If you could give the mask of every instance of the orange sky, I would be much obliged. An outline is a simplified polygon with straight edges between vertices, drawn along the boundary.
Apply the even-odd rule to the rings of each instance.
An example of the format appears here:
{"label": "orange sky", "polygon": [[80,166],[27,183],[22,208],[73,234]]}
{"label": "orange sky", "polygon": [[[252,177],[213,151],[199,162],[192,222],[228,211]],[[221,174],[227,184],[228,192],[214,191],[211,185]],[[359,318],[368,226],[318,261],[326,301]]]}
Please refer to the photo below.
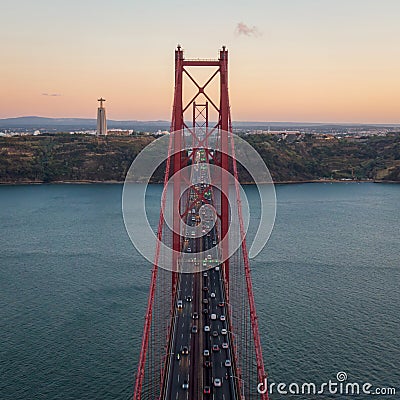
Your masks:
{"label": "orange sky", "polygon": [[[59,117],[95,117],[98,97],[105,96],[108,118],[149,120],[170,118],[173,90],[173,52],[177,43],[181,42],[188,57],[217,58],[219,46],[226,44],[230,52],[230,92],[233,120],[274,121],[400,123],[400,48],[397,41],[400,36],[400,2],[396,0],[310,1],[255,1],[251,8],[248,4],[234,5],[225,0],[213,5],[213,13],[182,1],[174,0],[167,3],[155,0],[140,4],[125,0],[112,2],[88,0],[83,4],[77,0],[67,2],[44,0],[38,3],[22,0],[4,5],[3,26],[0,38],[2,57],[0,68],[0,83],[2,90],[0,101],[0,118],[28,115]],[[250,29],[239,33],[236,29],[240,21]]]}

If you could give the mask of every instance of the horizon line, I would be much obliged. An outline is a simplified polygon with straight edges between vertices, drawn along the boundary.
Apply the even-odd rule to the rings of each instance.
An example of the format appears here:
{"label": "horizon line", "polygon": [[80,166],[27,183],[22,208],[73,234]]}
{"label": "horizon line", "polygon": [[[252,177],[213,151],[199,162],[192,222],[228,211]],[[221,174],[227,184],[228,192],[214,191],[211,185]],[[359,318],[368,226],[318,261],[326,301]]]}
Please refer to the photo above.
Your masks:
{"label": "horizon line", "polygon": [[[264,124],[276,124],[274,123],[282,124],[286,123],[291,124],[305,124],[328,125],[367,125],[400,126],[400,122],[395,123],[393,122],[343,122],[321,121],[271,121],[249,120],[233,120],[232,123],[241,123]],[[15,119],[29,118],[58,119],[77,119],[96,120],[96,117],[51,117],[35,115],[20,115],[22,116],[6,117],[0,118],[0,120]],[[146,120],[134,119],[113,119],[109,118],[108,121],[113,122],[140,122],[144,123],[149,122],[161,122],[170,123],[170,120],[158,119],[150,119]]]}

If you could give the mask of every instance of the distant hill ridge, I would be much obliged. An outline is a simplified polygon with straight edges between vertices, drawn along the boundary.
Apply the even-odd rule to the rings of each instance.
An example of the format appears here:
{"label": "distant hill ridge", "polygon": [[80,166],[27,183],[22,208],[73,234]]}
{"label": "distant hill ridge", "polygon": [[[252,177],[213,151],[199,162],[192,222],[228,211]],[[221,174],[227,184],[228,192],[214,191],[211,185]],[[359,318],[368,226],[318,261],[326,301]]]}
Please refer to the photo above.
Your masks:
{"label": "distant hill ridge", "polygon": [[[84,118],[52,118],[36,116],[22,116],[24,117],[19,117],[0,119],[0,128],[26,128],[30,129],[37,128],[35,129],[46,128],[63,128],[67,127],[76,128],[96,129],[96,119]],[[157,120],[159,121],[138,121],[134,120],[130,121],[126,121],[108,120],[108,126],[111,128],[125,128],[133,129],[136,127],[143,127],[152,126],[159,129],[169,128],[170,123],[167,121]]]}
{"label": "distant hill ridge", "polygon": [[[23,129],[52,129],[57,131],[61,131],[67,129],[96,129],[96,118],[53,118],[37,116],[23,116],[17,117],[0,119],[0,129],[18,128]],[[317,127],[324,129],[343,127],[374,128],[372,127],[399,127],[400,124],[376,124],[326,123],[304,122],[284,122],[250,121],[235,121],[233,124],[235,128],[252,129],[283,129],[308,128]],[[152,120],[148,121],[136,120],[108,120],[108,128],[145,130],[146,129],[169,129],[171,123],[165,120]]]}

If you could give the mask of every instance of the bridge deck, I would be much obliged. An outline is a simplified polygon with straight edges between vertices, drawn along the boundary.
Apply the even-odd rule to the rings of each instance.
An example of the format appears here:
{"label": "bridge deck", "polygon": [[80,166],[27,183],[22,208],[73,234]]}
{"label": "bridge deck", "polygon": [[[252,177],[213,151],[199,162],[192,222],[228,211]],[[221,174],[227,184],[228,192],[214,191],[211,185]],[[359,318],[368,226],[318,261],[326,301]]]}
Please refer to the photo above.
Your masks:
{"label": "bridge deck", "polygon": [[[237,391],[233,368],[233,361],[231,334],[229,330],[228,311],[225,296],[223,271],[218,261],[218,233],[215,227],[211,210],[204,207],[200,201],[187,216],[187,223],[188,227],[183,247],[183,256],[181,262],[193,262],[195,256],[190,254],[201,252],[204,256],[204,261],[197,258],[195,262],[205,263],[206,267],[200,272],[179,274],[176,304],[173,314],[173,321],[169,347],[170,351],[167,362],[167,369],[163,394],[163,399],[180,400],[211,399],[220,400],[237,399]],[[210,183],[209,170],[198,159],[192,168],[191,180],[194,187],[189,194],[189,199],[195,200],[197,195],[195,189],[201,189],[201,185]],[[208,232],[200,237],[193,237],[190,227],[195,227],[197,223],[202,225],[202,231]],[[208,203],[212,205],[212,195]]]}

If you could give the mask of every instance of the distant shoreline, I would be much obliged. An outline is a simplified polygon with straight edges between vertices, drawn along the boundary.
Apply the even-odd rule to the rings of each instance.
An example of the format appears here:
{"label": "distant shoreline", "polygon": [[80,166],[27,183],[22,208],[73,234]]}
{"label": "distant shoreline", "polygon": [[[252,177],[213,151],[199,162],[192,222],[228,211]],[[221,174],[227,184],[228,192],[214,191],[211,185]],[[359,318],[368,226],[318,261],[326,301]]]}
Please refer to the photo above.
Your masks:
{"label": "distant shoreline", "polygon": [[[38,181],[10,182],[0,182],[0,186],[39,185],[74,185],[72,184],[81,185],[85,185],[104,184],[111,185],[116,184],[123,185],[125,181],[117,181],[113,180],[109,181],[104,181],[78,180],[76,181],[54,181],[50,182]],[[372,183],[395,184],[399,184],[399,181],[379,180],[322,180],[310,180],[288,181],[274,181],[273,183],[276,185],[306,184],[309,183],[324,183],[322,184],[331,183]],[[248,182],[242,182],[241,185],[254,185],[254,183]],[[152,185],[157,184],[163,184],[163,182],[155,182],[150,184]]]}

